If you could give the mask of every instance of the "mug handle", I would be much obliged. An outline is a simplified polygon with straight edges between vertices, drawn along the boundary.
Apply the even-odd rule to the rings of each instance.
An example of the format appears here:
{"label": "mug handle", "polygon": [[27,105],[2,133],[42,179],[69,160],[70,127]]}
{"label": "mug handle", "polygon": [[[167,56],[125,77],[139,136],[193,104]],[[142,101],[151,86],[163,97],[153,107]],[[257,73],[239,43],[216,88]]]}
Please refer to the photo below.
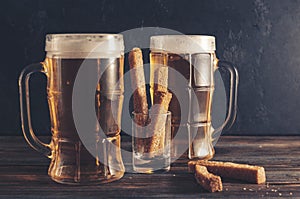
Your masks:
{"label": "mug handle", "polygon": [[220,61],[216,58],[216,69],[221,68],[223,68],[227,70],[230,74],[230,84],[229,99],[227,115],[225,120],[222,125],[214,130],[213,131],[212,135],[213,139],[213,144],[215,145],[219,136],[219,135],[224,128],[229,129],[233,124],[236,118],[237,110],[237,99],[238,87],[239,77],[237,69],[234,67],[232,63],[225,61]]}
{"label": "mug handle", "polygon": [[28,143],[32,148],[48,157],[52,156],[51,155],[51,149],[50,144],[46,144],[39,140],[35,134],[33,129],[32,126],[31,118],[30,105],[30,93],[29,84],[30,76],[34,73],[40,72],[46,74],[43,63],[35,63],[37,64],[32,64],[25,67],[25,68],[21,73],[19,77],[19,86],[20,104],[21,118],[21,122],[23,134],[25,138]]}

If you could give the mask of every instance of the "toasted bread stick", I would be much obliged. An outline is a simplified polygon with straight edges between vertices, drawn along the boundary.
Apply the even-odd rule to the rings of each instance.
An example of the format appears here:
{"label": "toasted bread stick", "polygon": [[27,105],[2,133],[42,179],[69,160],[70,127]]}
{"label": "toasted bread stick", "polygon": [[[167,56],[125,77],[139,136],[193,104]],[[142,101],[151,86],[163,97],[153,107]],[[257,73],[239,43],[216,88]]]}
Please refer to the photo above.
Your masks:
{"label": "toasted bread stick", "polygon": [[132,87],[134,90],[133,96],[134,108],[134,112],[139,113],[141,113],[147,115],[148,113],[148,107],[146,90],[143,63],[142,51],[138,48],[133,48],[131,52],[129,54],[129,63],[130,67],[131,83]]}
{"label": "toasted bread stick", "polygon": [[224,190],[223,189],[223,187],[222,182],[220,176],[213,175],[213,174],[208,172],[207,168],[205,166],[197,165],[195,167],[195,177],[198,183],[206,190],[210,192],[215,192]]}
{"label": "toasted bread stick", "polygon": [[167,111],[168,113],[169,104],[171,100],[172,96],[172,94],[168,92],[167,93],[163,92],[165,93],[156,93],[157,104],[153,105],[151,109],[151,114],[153,118],[150,119],[152,123],[149,128],[149,131],[153,133],[148,147],[148,152],[157,152],[159,153],[164,149],[165,145],[165,134],[166,129],[165,127],[167,114],[166,116]]}
{"label": "toasted bread stick", "polygon": [[[151,68],[153,69],[154,77],[153,75],[154,85],[154,93],[159,92],[167,92],[168,90],[168,68],[165,55],[161,54],[156,55],[152,54],[152,56],[154,56],[152,60],[151,58]],[[154,102],[155,104],[155,99]]]}
{"label": "toasted bread stick", "polygon": [[206,161],[203,160],[200,160],[196,161],[191,161],[188,163],[189,171],[191,172],[195,171],[195,165],[199,165],[207,167],[207,170],[212,173],[216,175],[220,175],[222,178],[226,178],[239,180],[246,181],[251,183],[262,184],[266,182],[266,180],[265,171],[263,167],[244,164],[240,164],[229,162]]}
{"label": "toasted bread stick", "polygon": [[135,117],[135,122],[139,125],[136,130],[137,131],[137,135],[136,141],[138,146],[142,148],[145,144],[144,143],[144,139],[138,137],[143,137],[145,132],[143,131],[143,127],[147,126],[148,120],[148,109],[147,96],[145,84],[145,80],[143,62],[143,58],[141,49],[137,48],[133,48],[128,57],[130,68],[131,82],[132,88],[134,91],[133,96],[133,100],[134,112],[138,114],[136,118]]}

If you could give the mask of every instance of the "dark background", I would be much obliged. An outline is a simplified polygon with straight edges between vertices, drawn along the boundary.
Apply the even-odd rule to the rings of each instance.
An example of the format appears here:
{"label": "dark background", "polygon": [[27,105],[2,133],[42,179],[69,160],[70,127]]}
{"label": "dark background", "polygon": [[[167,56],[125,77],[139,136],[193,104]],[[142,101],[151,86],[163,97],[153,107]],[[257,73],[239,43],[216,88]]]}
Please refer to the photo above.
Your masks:
{"label": "dark background", "polygon": [[[84,0],[80,1],[66,0],[11,0],[0,3],[0,57],[1,61],[0,74],[0,135],[21,135],[19,111],[17,79],[22,69],[28,64],[42,61],[45,55],[44,50],[44,42],[46,33],[97,32],[117,33],[134,28],[151,26],[173,29],[186,34],[208,34],[217,36],[217,51],[218,57],[232,62],[237,66],[240,76],[238,115],[235,125],[226,134],[258,135],[271,134],[279,134],[283,135],[300,134],[300,20],[300,0],[294,0],[193,0],[188,1],[180,0],[149,0],[145,1],[135,0]],[[48,119],[43,115],[47,115],[47,107],[43,89],[45,82],[43,77],[40,81],[33,80],[34,87],[38,88],[34,95],[34,100],[33,112],[37,115],[35,124],[41,133],[46,134],[49,130]]]}

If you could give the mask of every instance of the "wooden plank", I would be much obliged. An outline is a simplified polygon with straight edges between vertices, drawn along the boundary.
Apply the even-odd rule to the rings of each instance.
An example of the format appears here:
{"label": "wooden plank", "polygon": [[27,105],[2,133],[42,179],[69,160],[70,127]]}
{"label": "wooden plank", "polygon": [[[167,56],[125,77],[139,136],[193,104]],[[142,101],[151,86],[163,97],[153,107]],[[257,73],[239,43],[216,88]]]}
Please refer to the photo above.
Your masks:
{"label": "wooden plank", "polygon": [[[198,185],[194,179],[193,175],[188,173],[187,168],[187,159],[184,157],[171,164],[172,168],[169,173],[148,175],[144,174],[136,174],[127,172],[121,180],[108,184],[85,186],[74,186],[57,184],[50,179],[47,174],[48,165],[50,160],[29,147],[22,137],[5,136],[0,138],[0,198],[98,198],[104,197],[108,198],[113,197],[157,197],[180,198],[219,198],[223,197],[234,198],[280,197],[284,198],[293,197],[293,198],[300,197],[300,146],[299,137],[295,136],[287,137],[260,137],[222,136],[216,147],[216,154],[213,160],[230,161],[264,166],[266,170],[267,180],[268,184],[264,185],[249,184],[238,181],[231,181],[227,179],[223,179],[224,191],[219,193],[207,193]],[[130,150],[131,145],[129,137],[124,137],[122,143],[122,148]],[[125,163],[127,171],[131,171],[131,163],[129,159]]]}

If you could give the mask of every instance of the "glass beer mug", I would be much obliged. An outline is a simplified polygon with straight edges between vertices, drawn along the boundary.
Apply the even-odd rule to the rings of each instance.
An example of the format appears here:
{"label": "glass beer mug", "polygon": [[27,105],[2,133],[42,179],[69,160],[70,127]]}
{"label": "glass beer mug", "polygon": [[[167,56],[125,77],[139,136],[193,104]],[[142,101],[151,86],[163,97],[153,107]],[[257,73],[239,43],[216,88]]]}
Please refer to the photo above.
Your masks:
{"label": "glass beer mug", "polygon": [[[22,128],[24,136],[29,145],[51,159],[48,173],[53,180],[60,183],[71,184],[80,184],[103,183],[109,182],[120,179],[124,174],[125,169],[122,161],[120,145],[121,114],[123,101],[124,86],[122,81],[124,62],[124,49],[123,36],[116,34],[51,34],[46,36],[46,59],[40,63],[27,66],[20,75],[19,82]],[[32,127],[30,108],[30,90],[29,82],[31,75],[37,72],[44,73],[47,78],[47,95],[50,114],[52,138],[49,144],[44,143],[37,138]],[[89,89],[93,89],[92,104],[94,111],[96,121],[89,126],[83,133],[88,139],[83,142],[77,128],[73,113],[74,109],[74,97],[76,79],[82,66],[89,72],[86,74],[86,84],[82,85],[83,90],[82,93]],[[96,83],[94,84],[89,82],[92,75],[96,76]],[[83,114],[85,114],[85,108],[83,104],[81,108]]]}
{"label": "glass beer mug", "polygon": [[[166,87],[173,94],[172,99],[169,106],[169,110],[172,114],[172,150],[171,154],[174,159],[179,158],[188,148],[188,157],[191,159],[211,159],[214,154],[213,141],[217,138],[224,127],[233,123],[235,119],[236,113],[238,74],[236,69],[228,62],[219,61],[216,57],[215,50],[216,50],[215,37],[211,36],[195,35],[162,35],[160,36],[152,36],[150,44],[150,87],[152,102],[154,93]],[[214,130],[211,125],[211,112],[212,100],[214,89],[214,71],[219,68],[224,68],[228,70],[231,76],[227,117],[222,125]]]}

